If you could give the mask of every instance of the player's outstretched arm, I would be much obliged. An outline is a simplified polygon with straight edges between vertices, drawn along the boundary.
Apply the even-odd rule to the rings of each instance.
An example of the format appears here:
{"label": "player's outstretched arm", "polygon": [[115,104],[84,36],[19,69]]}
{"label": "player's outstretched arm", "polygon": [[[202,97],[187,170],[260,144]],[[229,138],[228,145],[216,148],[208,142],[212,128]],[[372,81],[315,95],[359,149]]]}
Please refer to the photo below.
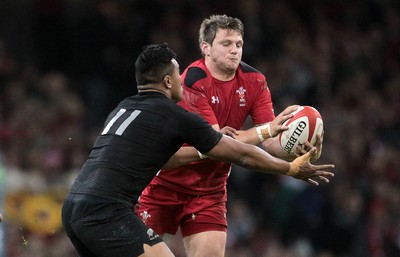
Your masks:
{"label": "player's outstretched arm", "polygon": [[183,146],[172,156],[166,164],[164,164],[163,169],[172,169],[177,168],[195,161],[197,161],[201,160],[201,156],[200,156],[198,151],[193,147],[189,146]]}
{"label": "player's outstretched arm", "polygon": [[[266,140],[262,144],[262,148],[270,154],[274,156],[288,161],[292,161],[296,158],[309,152],[314,146],[307,142],[301,147],[297,147],[294,152],[294,154],[289,154],[285,151],[283,149],[281,145],[278,137],[277,137]],[[317,161],[320,157],[322,153],[323,140],[323,136],[317,135],[317,141],[315,145],[316,150],[315,152],[312,156],[310,160],[312,162],[313,162]]]}
{"label": "player's outstretched arm", "polygon": [[242,143],[226,136],[223,136],[219,143],[210,151],[206,154],[211,158],[227,162],[232,162],[243,167],[267,173],[271,173],[291,176],[308,182],[314,185],[319,185],[319,182],[329,182],[329,179],[335,175],[327,170],[334,168],[334,164],[314,165],[310,163],[310,158],[315,154],[316,148],[314,147],[307,153],[297,158],[292,162],[288,162],[284,160],[274,157],[263,150],[253,145]]}
{"label": "player's outstretched arm", "polygon": [[[193,147],[187,146],[183,146],[175,153],[163,167],[163,169],[170,169],[177,168],[183,166],[192,162],[198,161],[209,157],[201,153],[196,149]],[[220,130],[221,133],[230,137],[235,138],[238,134],[237,130],[231,127],[227,126]]]}
{"label": "player's outstretched arm", "polygon": [[261,143],[270,138],[276,137],[279,133],[288,129],[288,127],[282,124],[292,117],[293,117],[293,112],[298,109],[298,105],[289,106],[283,111],[272,121],[266,124],[260,126],[256,126],[251,128],[247,130],[242,130],[238,131],[238,135],[235,138],[240,141],[248,144],[257,145]]}

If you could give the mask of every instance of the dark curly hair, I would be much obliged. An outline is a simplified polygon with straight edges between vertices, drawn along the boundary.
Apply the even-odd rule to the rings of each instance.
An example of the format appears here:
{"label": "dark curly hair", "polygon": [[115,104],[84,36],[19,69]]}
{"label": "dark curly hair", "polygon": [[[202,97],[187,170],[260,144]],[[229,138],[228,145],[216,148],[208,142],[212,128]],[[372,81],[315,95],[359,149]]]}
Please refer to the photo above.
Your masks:
{"label": "dark curly hair", "polygon": [[138,57],[135,63],[135,73],[137,85],[142,85],[154,83],[158,83],[162,81],[166,75],[171,75],[174,70],[174,66],[171,60],[176,58],[175,52],[168,47],[167,43],[163,43],[161,44],[153,44],[144,46],[142,52]]}

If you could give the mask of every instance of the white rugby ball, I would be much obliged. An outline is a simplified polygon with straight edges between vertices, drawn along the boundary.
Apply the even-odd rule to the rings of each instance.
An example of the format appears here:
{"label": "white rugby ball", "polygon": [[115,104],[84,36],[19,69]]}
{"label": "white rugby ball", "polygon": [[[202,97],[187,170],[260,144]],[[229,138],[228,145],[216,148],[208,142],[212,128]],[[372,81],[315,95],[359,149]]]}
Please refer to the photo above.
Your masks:
{"label": "white rugby ball", "polygon": [[310,144],[315,145],[317,140],[317,134],[322,136],[323,130],[323,121],[321,116],[319,112],[314,108],[310,106],[301,106],[294,112],[294,116],[288,120],[282,125],[289,126],[289,129],[280,133],[279,136],[280,143],[285,152],[292,154],[298,146],[304,144],[307,140]]}

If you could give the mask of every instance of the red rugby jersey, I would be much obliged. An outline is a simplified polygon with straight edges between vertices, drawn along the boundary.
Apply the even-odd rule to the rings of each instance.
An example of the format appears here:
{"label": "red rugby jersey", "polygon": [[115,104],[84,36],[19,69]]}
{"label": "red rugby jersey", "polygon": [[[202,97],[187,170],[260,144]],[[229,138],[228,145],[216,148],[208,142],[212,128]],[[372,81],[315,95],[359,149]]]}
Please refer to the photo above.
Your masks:
{"label": "red rugby jersey", "polygon": [[[227,126],[233,127],[238,130],[242,127],[248,115],[250,115],[254,124],[262,124],[271,121],[275,118],[271,96],[266,80],[265,76],[242,61],[234,78],[230,81],[220,81],[212,77],[205,65],[204,58],[194,62],[185,69],[182,75],[183,88],[183,100],[178,104],[190,111],[198,113],[212,125],[219,124],[220,128]],[[192,194],[201,194],[214,192],[224,189],[231,168],[231,164],[213,160],[206,159],[201,161],[192,163],[179,168],[168,170],[161,170],[157,176],[152,180],[151,184],[161,184],[177,191]]]}

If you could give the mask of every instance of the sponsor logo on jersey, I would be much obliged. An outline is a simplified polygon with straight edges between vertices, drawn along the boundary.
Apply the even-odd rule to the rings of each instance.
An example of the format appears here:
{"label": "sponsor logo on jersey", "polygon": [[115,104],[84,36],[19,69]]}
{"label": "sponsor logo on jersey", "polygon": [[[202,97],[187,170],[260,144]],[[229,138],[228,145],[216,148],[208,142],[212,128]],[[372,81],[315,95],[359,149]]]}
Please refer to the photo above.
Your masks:
{"label": "sponsor logo on jersey", "polygon": [[159,235],[155,233],[153,229],[149,228],[147,231],[147,235],[148,235],[150,240],[153,240],[159,237]]}
{"label": "sponsor logo on jersey", "polygon": [[246,91],[247,90],[242,87],[240,87],[237,91],[236,89],[236,93],[238,93],[239,97],[239,106],[246,106],[245,93]]}
{"label": "sponsor logo on jersey", "polygon": [[219,105],[220,102],[218,96],[212,96],[211,99],[212,104],[214,104],[218,103]]}

